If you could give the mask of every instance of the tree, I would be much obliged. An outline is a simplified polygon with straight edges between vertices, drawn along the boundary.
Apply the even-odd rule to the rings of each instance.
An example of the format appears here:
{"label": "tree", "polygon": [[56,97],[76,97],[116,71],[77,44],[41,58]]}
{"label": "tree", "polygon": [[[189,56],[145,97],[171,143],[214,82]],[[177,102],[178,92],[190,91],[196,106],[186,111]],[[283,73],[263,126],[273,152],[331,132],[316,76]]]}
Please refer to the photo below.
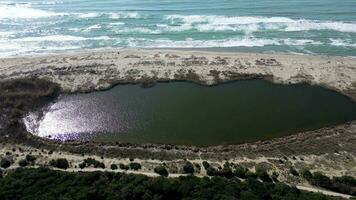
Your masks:
{"label": "tree", "polygon": [[50,166],[62,169],[67,169],[69,167],[69,163],[68,163],[67,159],[63,158],[59,158],[55,160],[53,160],[53,159],[49,162]]}
{"label": "tree", "polygon": [[257,177],[258,177],[263,181],[267,182],[271,182],[271,179],[268,174],[266,169],[264,167],[260,166],[256,166],[256,173]]}
{"label": "tree", "polygon": [[183,167],[183,172],[189,174],[193,174],[195,170],[194,171],[194,167],[192,163],[190,162],[186,162],[184,166]]}
{"label": "tree", "polygon": [[10,167],[11,163],[8,159],[4,158],[0,161],[0,165],[2,168],[6,168]]}
{"label": "tree", "polygon": [[210,166],[210,165],[207,161],[203,161],[202,163],[205,170],[207,170]]}
{"label": "tree", "polygon": [[111,164],[110,168],[113,170],[117,170],[118,168],[119,167],[115,164]]}
{"label": "tree", "polygon": [[29,162],[34,162],[37,158],[35,156],[28,154],[26,156],[26,160]]}
{"label": "tree", "polygon": [[26,167],[28,165],[28,161],[24,159],[23,159],[19,161],[19,166],[22,167]]}
{"label": "tree", "polygon": [[313,177],[312,173],[308,170],[307,169],[303,169],[301,172],[301,174],[302,178],[307,179],[305,180],[310,181]]}
{"label": "tree", "polygon": [[141,164],[134,162],[133,162],[129,164],[130,169],[134,170],[138,170],[142,168],[141,165]]}
{"label": "tree", "polygon": [[166,168],[164,166],[160,165],[161,166],[158,166],[154,168],[154,172],[162,176],[168,177],[166,176],[168,176],[168,172]]}
{"label": "tree", "polygon": [[235,168],[234,172],[237,177],[242,178],[246,178],[246,174],[248,171],[249,170],[239,165]]}

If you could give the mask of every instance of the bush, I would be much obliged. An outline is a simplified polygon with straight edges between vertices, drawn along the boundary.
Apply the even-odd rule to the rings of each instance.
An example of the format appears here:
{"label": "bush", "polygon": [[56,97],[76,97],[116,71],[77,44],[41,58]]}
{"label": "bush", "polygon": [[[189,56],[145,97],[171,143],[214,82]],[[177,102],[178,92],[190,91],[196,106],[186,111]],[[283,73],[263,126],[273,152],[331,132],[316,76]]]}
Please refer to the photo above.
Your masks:
{"label": "bush", "polygon": [[218,173],[219,171],[215,168],[211,166],[209,166],[206,171],[208,176],[214,176],[218,175]]}
{"label": "bush", "polygon": [[63,158],[59,158],[55,160],[53,158],[49,163],[50,166],[62,169],[67,169],[69,167],[69,163],[68,163],[67,159]]}
{"label": "bush", "polygon": [[210,165],[207,161],[203,161],[202,163],[205,170],[207,170],[210,166]]}
{"label": "bush", "polygon": [[161,166],[158,166],[154,168],[154,172],[162,176],[168,177],[168,173],[167,169],[163,166],[159,165]]}
{"label": "bush", "polygon": [[260,166],[256,166],[256,173],[257,177],[261,179],[262,181],[266,182],[270,182],[272,181],[268,174],[266,169],[264,167]]}
{"label": "bush", "polygon": [[313,179],[311,181],[312,184],[317,186],[326,188],[331,185],[331,181],[329,177],[326,176],[319,172],[315,172],[313,175]]}
{"label": "bush", "polygon": [[37,158],[35,156],[28,154],[26,156],[26,160],[29,162],[34,162]]}
{"label": "bush", "polygon": [[226,167],[226,165],[220,172],[221,176],[228,178],[231,178],[235,176],[235,174],[233,173],[231,168],[230,167]]}
{"label": "bush", "polygon": [[0,161],[0,166],[3,168],[7,168],[11,166],[11,163],[8,159],[4,158]]}
{"label": "bush", "polygon": [[129,164],[130,169],[134,170],[138,170],[142,168],[141,165],[141,164],[134,162],[133,162]]}
{"label": "bush", "polygon": [[277,172],[273,172],[271,176],[271,179],[275,182],[279,182],[278,179],[279,174]]}
{"label": "bush", "polygon": [[87,165],[83,162],[79,164],[79,168],[82,169],[84,169],[86,166]]}
{"label": "bush", "polygon": [[100,168],[104,169],[105,168],[105,164],[96,160],[92,158],[86,158],[88,159],[84,159],[84,161],[78,166],[82,169],[86,167],[93,166],[95,168]]}
{"label": "bush", "polygon": [[308,181],[312,180],[313,176],[312,173],[308,170],[307,169],[303,169],[301,172],[301,174],[302,178],[306,179]]}
{"label": "bush", "polygon": [[248,171],[248,169],[243,167],[239,165],[235,168],[234,173],[235,175],[240,178],[246,178],[246,174]]}
{"label": "bush", "polygon": [[23,159],[19,161],[19,166],[22,167],[26,167],[28,165],[28,161],[24,159]]}
{"label": "bush", "polygon": [[124,170],[128,170],[130,167],[127,165],[120,163],[119,165],[120,169]]}
{"label": "bush", "polygon": [[193,174],[195,170],[194,171],[194,167],[192,163],[188,162],[187,161],[183,167],[183,172],[189,174]]}
{"label": "bush", "polygon": [[279,200],[284,199],[315,200],[317,199],[330,200],[334,198],[299,191],[298,189],[287,185],[279,185],[271,183],[265,183],[249,179],[243,182],[233,179],[229,179],[221,177],[208,178],[208,177],[201,178],[192,176],[188,176],[176,178],[170,178],[160,177],[156,178],[133,174],[105,172],[91,172],[73,173],[62,171],[57,171],[44,168],[17,168],[19,169],[9,171],[6,176],[0,179],[0,199],[104,199],[166,199],[170,200],[187,199],[210,199],[214,200],[241,199],[264,199],[268,200],[272,199]]}
{"label": "bush", "polygon": [[292,167],[290,167],[289,172],[294,176],[299,176],[299,173]]}
{"label": "bush", "polygon": [[118,168],[119,167],[115,164],[111,164],[110,168],[113,170],[117,170]]}

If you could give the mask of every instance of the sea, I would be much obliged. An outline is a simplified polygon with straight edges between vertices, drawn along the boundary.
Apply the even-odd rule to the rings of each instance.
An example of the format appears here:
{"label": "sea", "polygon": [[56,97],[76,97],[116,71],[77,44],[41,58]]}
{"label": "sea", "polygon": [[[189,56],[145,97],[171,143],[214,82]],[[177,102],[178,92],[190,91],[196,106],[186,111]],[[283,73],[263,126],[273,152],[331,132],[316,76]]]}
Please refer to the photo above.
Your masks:
{"label": "sea", "polygon": [[63,0],[59,1],[29,0],[0,0],[0,58],[14,57],[35,56],[46,54],[76,52],[76,51],[129,48],[162,48],[185,49],[200,49],[218,51],[232,51],[274,53],[350,56],[356,56],[356,0],[187,0]]}

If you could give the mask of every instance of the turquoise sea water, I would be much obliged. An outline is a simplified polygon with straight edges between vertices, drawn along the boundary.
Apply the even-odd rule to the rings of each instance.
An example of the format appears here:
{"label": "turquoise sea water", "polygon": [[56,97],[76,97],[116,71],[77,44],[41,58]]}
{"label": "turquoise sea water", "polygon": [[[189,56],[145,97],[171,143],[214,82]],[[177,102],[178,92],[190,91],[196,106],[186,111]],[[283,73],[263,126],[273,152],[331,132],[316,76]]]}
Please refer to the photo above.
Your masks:
{"label": "turquoise sea water", "polygon": [[66,52],[75,50],[130,47],[159,48],[209,48],[232,51],[273,52],[285,52],[307,54],[316,54],[356,56],[356,0],[256,0],[252,1],[244,0],[139,0],[69,0],[55,1],[33,0],[0,0],[0,57],[7,57],[43,54],[57,52]]}

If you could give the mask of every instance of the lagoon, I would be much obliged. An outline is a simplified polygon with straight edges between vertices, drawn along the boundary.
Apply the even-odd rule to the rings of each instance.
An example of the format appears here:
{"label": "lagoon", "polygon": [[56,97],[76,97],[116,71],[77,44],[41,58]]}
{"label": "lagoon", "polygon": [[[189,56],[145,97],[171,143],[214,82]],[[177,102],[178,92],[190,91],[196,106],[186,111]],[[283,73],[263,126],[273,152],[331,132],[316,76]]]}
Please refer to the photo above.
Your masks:
{"label": "lagoon", "polygon": [[119,85],[109,90],[82,94],[63,94],[46,110],[42,118],[38,118],[31,114],[24,119],[26,125],[29,131],[38,136],[61,140],[100,141],[112,141],[136,143],[150,143],[207,146],[211,145],[232,144],[262,140],[283,136],[302,131],[315,129],[356,119],[356,104],[346,97],[335,92],[319,87],[305,84],[289,85],[277,85],[261,80],[244,80],[208,87],[186,82],[159,83],[150,88],[143,88],[139,85]]}

